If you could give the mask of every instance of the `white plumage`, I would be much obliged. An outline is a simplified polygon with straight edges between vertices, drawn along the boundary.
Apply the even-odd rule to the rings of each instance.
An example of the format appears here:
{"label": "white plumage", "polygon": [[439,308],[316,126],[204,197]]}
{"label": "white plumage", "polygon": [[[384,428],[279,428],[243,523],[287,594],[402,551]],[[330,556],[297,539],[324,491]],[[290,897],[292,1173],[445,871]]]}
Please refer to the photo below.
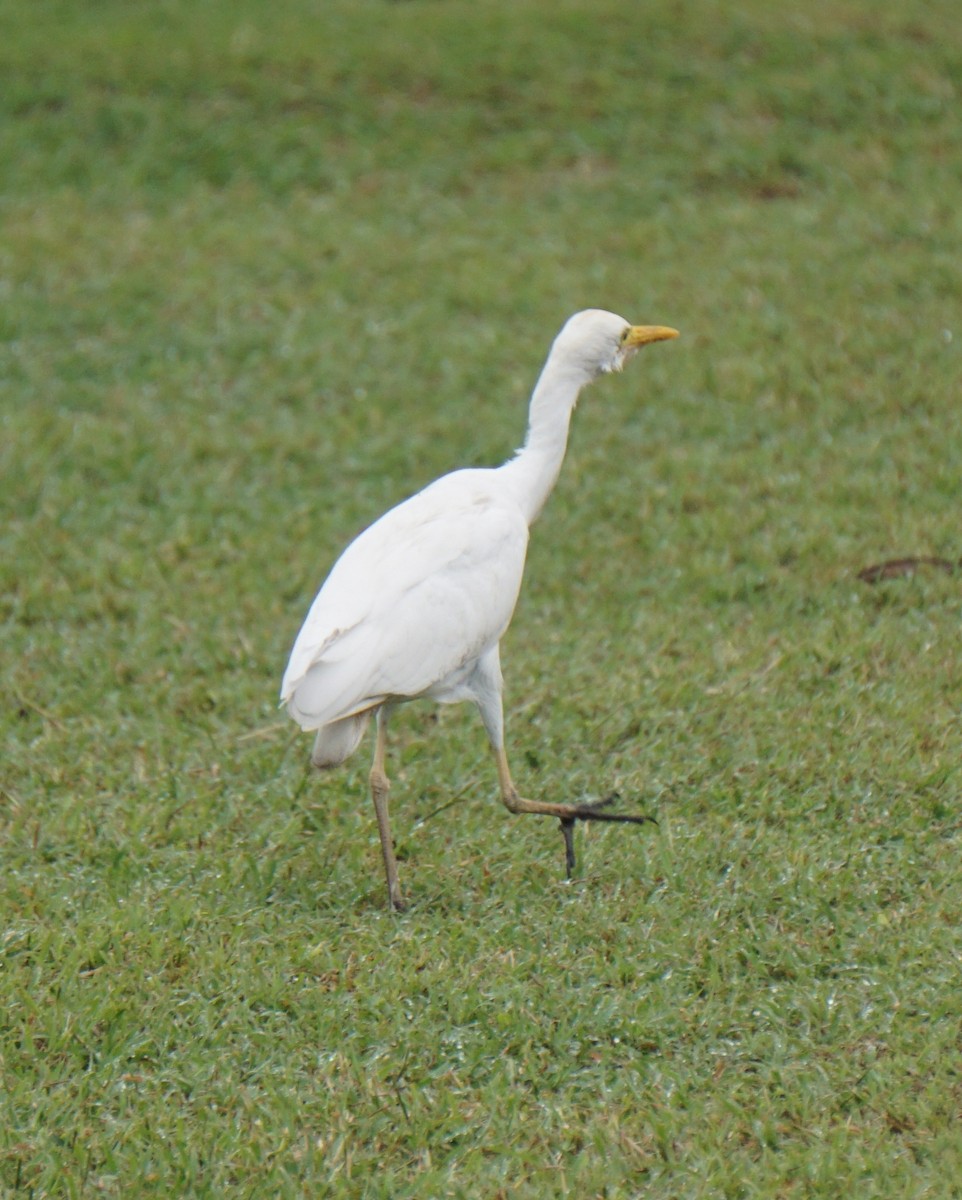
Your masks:
{"label": "white plumage", "polygon": [[339,765],[357,748],[371,715],[376,713],[378,729],[371,785],[378,820],[391,904],[403,908],[388,823],[388,781],[384,770],[386,717],[393,704],[423,696],[442,702],[473,700],[478,706],[496,757],[503,801],[512,812],[535,812],[560,817],[565,835],[569,873],[574,864],[571,830],[575,819],[638,821],[648,819],[599,811],[597,806],[575,806],[522,799],[511,781],[504,750],[499,642],[510,622],[522,581],[529,529],[555,483],[564,456],[570,418],[581,388],[599,374],[620,369],[634,350],[646,343],[678,336],[673,328],[632,326],[622,318],[601,310],[588,310],[571,317],[556,338],[531,399],[527,437],[521,451],[499,468],[458,470],[443,477],[383,515],[349,545],[334,566],[313,603],[293,647],[281,688],[281,700],[303,729],[316,731],[312,760],[318,768]]}
{"label": "white plumage", "polygon": [[492,490],[488,471],[461,471],[443,478],[392,510],[361,534],[341,556],[314,602],[293,651],[281,691],[292,716],[305,729],[320,730],[314,757],[318,765],[330,765],[322,747],[329,723],[367,712],[389,698],[412,698],[426,693],[441,701],[463,699],[463,676],[484,652],[499,641],[510,620],[521,583],[529,529],[519,509]]}

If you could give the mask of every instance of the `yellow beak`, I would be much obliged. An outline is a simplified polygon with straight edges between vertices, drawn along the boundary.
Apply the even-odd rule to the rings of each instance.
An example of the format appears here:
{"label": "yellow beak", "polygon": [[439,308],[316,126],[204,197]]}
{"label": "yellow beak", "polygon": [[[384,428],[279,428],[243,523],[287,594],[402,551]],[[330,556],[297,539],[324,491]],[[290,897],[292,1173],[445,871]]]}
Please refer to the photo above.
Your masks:
{"label": "yellow beak", "polygon": [[652,326],[631,326],[626,332],[623,338],[623,346],[630,348],[636,348],[657,341],[673,339],[679,337],[679,332],[672,327]]}

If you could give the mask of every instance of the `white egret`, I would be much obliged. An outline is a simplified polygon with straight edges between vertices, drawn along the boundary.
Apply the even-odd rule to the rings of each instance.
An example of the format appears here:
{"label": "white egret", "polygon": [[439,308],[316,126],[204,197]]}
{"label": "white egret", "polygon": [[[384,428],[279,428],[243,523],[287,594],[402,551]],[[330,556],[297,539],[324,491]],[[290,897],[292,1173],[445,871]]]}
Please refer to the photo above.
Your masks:
{"label": "white egret", "polygon": [[294,643],[281,688],[281,701],[302,729],[316,732],[311,763],[320,768],[339,766],[356,750],[372,714],[376,720],[375,752],[369,779],[376,814],[391,906],[401,911],[403,904],[388,817],[389,782],[385,769],[387,720],[395,704],[425,696],[442,703],[471,700],[477,705],[495,757],[502,801],[511,812],[549,815],[561,819],[569,876],[574,866],[573,827],[576,820],[645,821],[652,818],[602,811],[602,804],[575,805],[522,798],[512,780],[505,752],[499,643],[511,620],[522,580],[529,531],[555,483],[565,454],[570,419],[581,389],[601,374],[620,370],[639,346],[679,336],[674,328],[635,325],[604,310],[584,310],[571,317],[556,337],[532,395],[525,444],[509,461],[496,468],[463,469],[447,474],[383,515],[346,548],[323,584]]}

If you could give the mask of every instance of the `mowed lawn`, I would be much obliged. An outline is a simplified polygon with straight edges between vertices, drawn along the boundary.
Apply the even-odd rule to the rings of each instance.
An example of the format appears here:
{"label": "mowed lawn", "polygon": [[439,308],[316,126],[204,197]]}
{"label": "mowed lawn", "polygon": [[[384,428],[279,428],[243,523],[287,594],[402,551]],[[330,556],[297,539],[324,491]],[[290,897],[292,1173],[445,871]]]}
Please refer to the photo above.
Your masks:
{"label": "mowed lawn", "polygon": [[[656,0],[280,0],[0,3],[0,611],[3,663],[0,824],[0,1195],[18,1197],[299,1197],[918,1198],[962,1195],[962,815],[960,811],[962,574],[931,565],[871,585],[857,578],[866,565],[912,555],[958,562],[962,345],[962,36],[956,0],[814,0],[808,6]],[[285,657],[314,592],[343,545],[383,510],[453,466],[499,463],[523,438],[528,393],[555,333],[569,313],[590,305],[682,330],[582,397],[561,482],[533,533],[523,597],[503,647],[510,756],[522,792],[550,800],[591,800],[612,792],[658,827],[578,827],[579,875],[566,883],[558,824],[504,811],[482,728],[472,710],[413,705],[392,722],[392,818],[409,913],[388,913],[364,749],[339,773],[311,774],[309,744],[275,707]]]}

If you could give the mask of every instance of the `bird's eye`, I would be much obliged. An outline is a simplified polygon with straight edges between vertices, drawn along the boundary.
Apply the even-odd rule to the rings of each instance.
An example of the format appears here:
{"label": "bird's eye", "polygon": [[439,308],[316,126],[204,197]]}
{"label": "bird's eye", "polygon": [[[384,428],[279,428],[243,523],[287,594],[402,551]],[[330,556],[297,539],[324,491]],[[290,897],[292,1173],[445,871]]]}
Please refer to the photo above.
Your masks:
{"label": "bird's eye", "polygon": [[630,332],[630,326],[626,326],[621,335],[619,341],[622,346],[626,343],[628,336]]}

